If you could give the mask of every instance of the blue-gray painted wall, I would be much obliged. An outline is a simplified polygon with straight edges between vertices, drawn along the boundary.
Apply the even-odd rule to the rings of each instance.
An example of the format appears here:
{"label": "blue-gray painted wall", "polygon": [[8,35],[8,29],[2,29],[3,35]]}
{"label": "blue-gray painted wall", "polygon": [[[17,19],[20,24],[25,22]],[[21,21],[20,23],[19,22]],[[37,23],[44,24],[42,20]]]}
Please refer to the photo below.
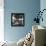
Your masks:
{"label": "blue-gray painted wall", "polygon": [[[43,23],[41,20],[40,25],[41,25],[46,27],[46,10],[43,12],[42,18],[43,16]],[[43,11],[41,10],[46,9],[46,4],[46,0],[41,0],[40,3],[40,10]]]}
{"label": "blue-gray painted wall", "polygon": [[[10,41],[17,41],[21,38],[25,36],[28,32],[32,30],[32,25],[36,23],[33,22],[34,17],[38,16],[36,14],[36,12],[38,12],[40,8],[40,0],[4,0],[4,7],[5,5],[4,10],[4,34],[5,38],[4,36],[5,40]],[[14,13],[24,13],[25,15],[25,26],[23,27],[11,27],[11,15],[12,11]]]}

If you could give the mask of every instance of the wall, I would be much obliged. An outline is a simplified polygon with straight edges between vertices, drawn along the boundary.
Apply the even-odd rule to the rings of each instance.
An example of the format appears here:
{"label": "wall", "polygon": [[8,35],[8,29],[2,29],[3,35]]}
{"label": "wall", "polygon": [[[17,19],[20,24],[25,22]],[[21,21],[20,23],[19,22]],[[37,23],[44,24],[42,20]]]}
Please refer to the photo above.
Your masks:
{"label": "wall", "polygon": [[[40,25],[42,25],[46,27],[46,10],[43,12],[42,18],[43,16],[43,23],[41,20]],[[40,3],[40,7],[41,11],[44,9],[46,9],[46,4],[46,0],[41,0]]]}
{"label": "wall", "polygon": [[[36,24],[33,22],[34,17],[38,16],[36,14],[34,14],[40,10],[40,0],[4,0],[4,30],[5,40],[10,41],[17,41],[21,38],[25,36],[29,31],[31,31],[32,28],[32,24]],[[25,15],[25,26],[23,27],[11,27],[11,15],[12,11],[14,13],[24,13]]]}

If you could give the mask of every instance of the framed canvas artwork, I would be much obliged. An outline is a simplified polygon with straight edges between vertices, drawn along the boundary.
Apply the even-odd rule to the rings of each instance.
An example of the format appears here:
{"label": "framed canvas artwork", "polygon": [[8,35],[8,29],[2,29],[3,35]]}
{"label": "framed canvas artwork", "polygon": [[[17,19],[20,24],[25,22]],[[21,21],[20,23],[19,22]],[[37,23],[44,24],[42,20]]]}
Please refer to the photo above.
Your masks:
{"label": "framed canvas artwork", "polygon": [[11,26],[24,26],[25,24],[25,20],[24,13],[11,13]]}

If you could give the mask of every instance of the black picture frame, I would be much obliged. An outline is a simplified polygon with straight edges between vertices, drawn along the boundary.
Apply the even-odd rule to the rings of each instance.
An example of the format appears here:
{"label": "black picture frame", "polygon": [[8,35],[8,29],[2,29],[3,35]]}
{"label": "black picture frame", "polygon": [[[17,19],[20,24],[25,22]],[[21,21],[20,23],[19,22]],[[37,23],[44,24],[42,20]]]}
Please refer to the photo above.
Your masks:
{"label": "black picture frame", "polygon": [[24,13],[11,13],[11,26],[24,26],[25,24],[25,18]]}

